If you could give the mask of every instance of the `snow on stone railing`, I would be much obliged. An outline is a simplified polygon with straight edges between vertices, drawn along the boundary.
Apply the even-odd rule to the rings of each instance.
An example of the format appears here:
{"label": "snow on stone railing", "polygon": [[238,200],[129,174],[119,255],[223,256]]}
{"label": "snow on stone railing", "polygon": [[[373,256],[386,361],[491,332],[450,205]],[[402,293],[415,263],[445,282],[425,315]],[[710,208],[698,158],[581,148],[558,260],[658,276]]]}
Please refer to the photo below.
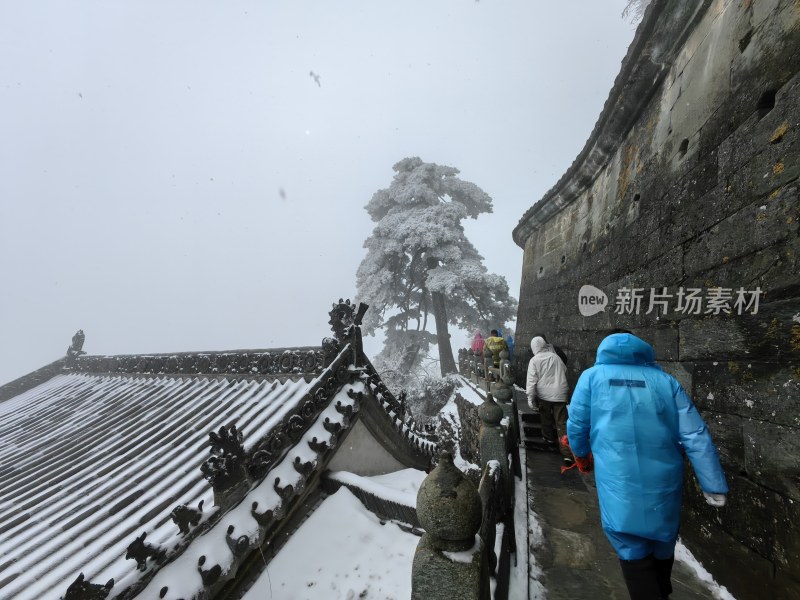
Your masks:
{"label": "snow on stone railing", "polygon": [[478,491],[482,502],[482,519],[479,533],[488,551],[489,565],[489,570],[492,575],[496,575],[497,571],[498,557],[495,550],[495,543],[497,523],[504,518],[504,510],[509,500],[503,496],[507,492],[503,485],[503,473],[499,462],[495,460],[490,460],[484,465]]}

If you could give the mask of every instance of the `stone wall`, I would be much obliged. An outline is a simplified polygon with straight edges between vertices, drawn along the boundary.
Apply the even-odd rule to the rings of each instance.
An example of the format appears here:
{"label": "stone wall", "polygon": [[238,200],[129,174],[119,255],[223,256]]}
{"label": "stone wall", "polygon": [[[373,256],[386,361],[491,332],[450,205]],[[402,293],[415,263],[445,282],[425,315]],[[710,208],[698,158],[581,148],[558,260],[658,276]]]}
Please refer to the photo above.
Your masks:
{"label": "stone wall", "polygon": [[[633,42],[601,116],[582,153],[557,185],[527,212],[513,234],[524,253],[516,342],[523,349],[535,333],[543,332],[568,355],[571,385],[583,369],[593,365],[597,344],[614,326],[627,328],[654,345],[662,365],[690,391],[719,445],[731,489],[728,508],[718,511],[705,507],[692,477],[687,478],[683,537],[689,546],[736,598],[768,597],[800,598],[800,243],[800,143],[800,5],[794,0],[720,0],[700,2],[654,0]],[[609,297],[607,310],[586,317],[580,314],[577,296],[582,285],[594,285]],[[676,310],[679,289],[700,288],[704,303],[699,314]],[[619,315],[615,302],[621,289],[642,289],[641,310]],[[707,301],[714,288],[730,290],[729,313],[717,313]],[[757,311],[734,306],[739,288],[748,301],[757,287],[762,290]],[[672,295],[665,312],[657,306],[648,314],[652,288]],[[527,358],[521,352],[514,369],[523,385]]]}

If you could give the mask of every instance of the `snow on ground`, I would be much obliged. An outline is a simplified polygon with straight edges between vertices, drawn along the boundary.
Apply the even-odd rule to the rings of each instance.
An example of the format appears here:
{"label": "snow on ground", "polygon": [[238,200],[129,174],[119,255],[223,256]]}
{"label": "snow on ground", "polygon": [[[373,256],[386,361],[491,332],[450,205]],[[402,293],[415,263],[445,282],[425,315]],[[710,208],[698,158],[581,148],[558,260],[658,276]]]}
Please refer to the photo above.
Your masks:
{"label": "snow on ground", "polygon": [[347,484],[354,485],[367,492],[371,493],[377,497],[403,505],[412,507],[416,506],[417,493],[422,482],[426,476],[426,472],[409,468],[390,473],[376,476],[364,477],[343,471],[335,471],[328,474],[329,478]]}
{"label": "snow on ground", "polygon": [[[455,401],[456,393],[472,404],[481,405],[484,401],[484,397],[479,394],[477,390],[462,377],[459,381],[460,386],[456,388],[446,404],[439,412],[440,418],[447,421],[455,434],[456,438],[460,440],[461,436],[461,421]],[[470,462],[463,458],[460,452],[459,444],[455,444],[454,464],[464,473],[474,470],[480,471],[480,466]]]}
{"label": "snow on ground", "polygon": [[718,584],[711,575],[693,555],[685,545],[679,540],[675,549],[675,559],[687,565],[695,574],[699,579],[707,584],[713,595],[713,598],[717,600],[736,600],[728,591],[725,587]]}
{"label": "snow on ground", "polygon": [[[546,592],[541,580],[543,572],[536,560],[535,554],[527,550],[538,548],[543,542],[543,532],[536,513],[532,511],[528,512],[527,483],[525,475],[520,479],[514,478],[514,492],[515,496],[514,513],[514,524],[515,532],[517,565],[512,560],[509,585],[509,598],[536,600],[543,600],[546,596]],[[525,453],[521,451],[520,456],[522,473],[527,474]]]}
{"label": "snow on ground", "polygon": [[340,488],[337,492],[326,499],[290,538],[255,584],[244,596],[242,600],[405,600],[411,596],[411,570],[413,558],[419,538],[403,531],[391,522],[381,525],[380,520],[365,508],[355,496],[345,488]]}
{"label": "snow on ground", "polygon": [[481,405],[485,401],[485,397],[481,395],[473,385],[473,384],[463,377],[461,377],[459,382],[461,386],[455,390],[458,393],[467,401],[475,405]]}

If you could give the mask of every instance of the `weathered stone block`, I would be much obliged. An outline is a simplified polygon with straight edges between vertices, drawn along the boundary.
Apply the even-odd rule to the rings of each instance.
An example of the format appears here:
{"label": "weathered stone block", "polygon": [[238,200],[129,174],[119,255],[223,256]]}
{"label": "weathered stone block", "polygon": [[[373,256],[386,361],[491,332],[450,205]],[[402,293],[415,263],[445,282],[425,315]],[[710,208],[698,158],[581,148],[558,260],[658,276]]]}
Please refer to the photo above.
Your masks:
{"label": "weathered stone block", "polygon": [[800,310],[800,304],[798,300],[791,299],[778,302],[760,303],[757,315],[745,311],[742,315],[734,314],[704,315],[698,318],[685,318],[680,321],[680,357],[681,361],[714,359],[721,360],[738,360],[756,357],[760,360],[772,360],[782,358],[788,360],[800,360],[800,329],[794,319]]}
{"label": "weathered stone block", "polygon": [[[773,11],[773,18],[763,20],[754,27],[749,43],[743,52],[734,55],[730,68],[731,89],[739,97],[750,96],[757,99],[759,94],[768,88],[777,89],[797,73],[800,63],[800,41],[796,28],[797,21],[796,6],[791,0],[784,0],[780,7]],[[753,102],[754,109],[757,103]]]}
{"label": "weathered stone block", "polygon": [[729,361],[716,361],[696,364],[693,375],[693,387],[692,396],[698,408],[715,412],[741,416],[745,419],[754,419],[795,428],[800,427],[800,378],[795,372],[799,365],[787,365],[761,362]]}
{"label": "weathered stone block", "polygon": [[719,265],[728,260],[746,255],[773,245],[787,238],[800,235],[800,210],[796,201],[796,194],[790,193],[769,202],[756,201],[688,241],[685,245],[684,271],[688,275],[697,274]]}
{"label": "weathered stone block", "polygon": [[756,420],[746,420],[742,424],[746,470],[751,478],[768,487],[796,501],[800,501],[800,439],[799,429]]}
{"label": "weathered stone block", "polygon": [[709,570],[715,574],[715,580],[737,598],[776,598],[781,596],[771,595],[771,591],[775,589],[774,566],[771,562],[745,546],[712,524],[699,519],[685,510],[682,525],[681,539],[699,561]]}
{"label": "weathered stone block", "polygon": [[793,564],[800,566],[800,540],[794,538],[791,530],[798,514],[795,504],[772,491],[735,474],[726,473],[730,490],[726,506],[719,509],[708,506],[703,499],[701,491],[694,478],[689,478],[685,487],[685,511],[699,528],[702,537],[711,538],[716,529],[720,528],[741,543],[771,562],[787,566]]}
{"label": "weathered stone block", "polygon": [[480,466],[486,465],[488,461],[495,460],[499,462],[505,482],[510,481],[509,465],[507,460],[509,449],[504,427],[496,426],[493,427],[482,424],[480,434]]}
{"label": "weathered stone block", "polygon": [[427,533],[421,538],[416,550],[412,566],[412,600],[451,600],[455,598],[467,600],[490,600],[487,554],[478,536],[476,538],[477,549],[472,554],[469,563],[458,560],[435,548],[430,537]]}
{"label": "weathered stone block", "polygon": [[714,19],[704,18],[692,39],[700,41],[685,63],[675,65],[681,74],[680,85],[680,94],[670,111],[672,127],[672,135],[679,139],[689,138],[699,131],[710,115],[729,93],[730,84],[729,67],[735,51],[736,22],[740,19],[735,3],[727,3],[724,10]]}
{"label": "weathered stone block", "polygon": [[[724,188],[731,184],[731,179],[752,159],[772,146],[782,149],[792,145],[796,142],[798,134],[797,128],[792,124],[797,122],[798,105],[800,101],[800,78],[796,75],[776,93],[775,107],[764,116],[752,110],[748,117],[725,139],[719,144],[719,184]],[[732,107],[728,106],[723,112],[730,120]]]}
{"label": "weathered stone block", "polygon": [[795,297],[800,289],[800,238],[789,237],[782,242],[748,255],[731,260],[724,256],[722,263],[715,267],[707,270],[684,282],[684,287],[722,287],[736,290],[742,287],[749,291],[761,288],[764,300],[775,301]]}
{"label": "weathered stone block", "polygon": [[726,473],[747,476],[745,461],[746,450],[742,424],[744,420],[740,416],[704,411],[700,411],[708,427],[715,445],[718,449],[723,467]]}
{"label": "weathered stone block", "polygon": [[455,402],[461,424],[460,452],[464,459],[474,464],[480,464],[479,434],[481,423],[478,413],[478,406],[465,400],[460,395],[456,395]]}
{"label": "weathered stone block", "polygon": [[746,339],[736,318],[729,315],[708,315],[700,318],[685,318],[680,321],[680,360],[685,361],[727,357],[732,356],[737,357],[743,355]]}

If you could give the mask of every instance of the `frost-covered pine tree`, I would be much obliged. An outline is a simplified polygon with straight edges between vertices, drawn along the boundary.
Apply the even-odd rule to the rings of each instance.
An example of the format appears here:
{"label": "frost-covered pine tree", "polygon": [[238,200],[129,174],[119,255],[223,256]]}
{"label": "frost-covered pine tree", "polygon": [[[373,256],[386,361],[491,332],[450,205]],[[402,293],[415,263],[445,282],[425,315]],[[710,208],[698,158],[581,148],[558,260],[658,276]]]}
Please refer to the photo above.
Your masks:
{"label": "frost-covered pine tree", "polygon": [[[357,272],[358,298],[372,306],[363,323],[364,332],[372,334],[378,328],[385,328],[385,345],[379,356],[381,362],[402,373],[410,373],[427,354],[431,344],[437,342],[442,376],[456,372],[448,326],[453,325],[468,331],[504,326],[515,314],[517,301],[510,296],[505,278],[488,272],[479,253],[465,235],[461,220],[492,211],[492,198],[475,184],[458,179],[458,169],[425,162],[417,157],[403,159],[392,167],[396,173],[389,187],[376,192],[365,208],[377,224],[363,245],[368,251]],[[436,333],[428,331],[429,325],[434,325]]]}
{"label": "frost-covered pine tree", "polygon": [[641,21],[645,12],[652,0],[627,0],[626,6],[622,13],[623,19],[630,19],[630,23],[637,23]]}

